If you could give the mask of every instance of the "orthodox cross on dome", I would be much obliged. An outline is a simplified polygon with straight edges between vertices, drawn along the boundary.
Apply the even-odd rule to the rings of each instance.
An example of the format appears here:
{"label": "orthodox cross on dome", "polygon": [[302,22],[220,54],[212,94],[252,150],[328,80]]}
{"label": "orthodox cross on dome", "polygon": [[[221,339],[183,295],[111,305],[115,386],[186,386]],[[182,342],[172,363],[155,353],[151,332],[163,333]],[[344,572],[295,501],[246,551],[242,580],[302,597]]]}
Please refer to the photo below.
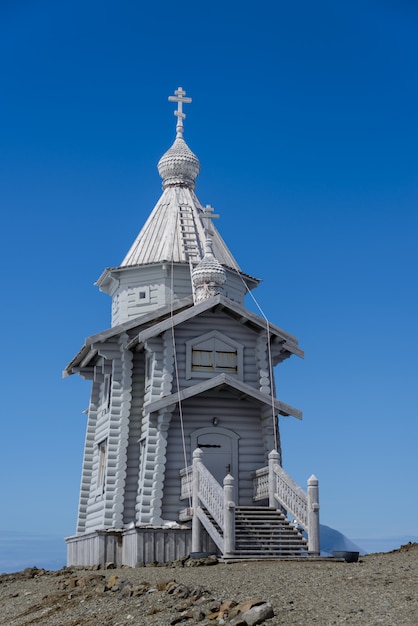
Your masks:
{"label": "orthodox cross on dome", "polygon": [[202,213],[201,217],[204,227],[205,231],[205,235],[214,234],[211,228],[212,220],[220,217],[220,214],[214,214],[214,208],[207,204]]}
{"label": "orthodox cross on dome", "polygon": [[192,99],[190,97],[186,97],[186,92],[180,87],[174,92],[175,96],[169,96],[168,99],[171,102],[178,102],[178,109],[174,113],[178,120],[176,126],[177,136],[181,137],[183,133],[183,119],[187,118],[183,111],[183,103],[187,104],[192,102]]}

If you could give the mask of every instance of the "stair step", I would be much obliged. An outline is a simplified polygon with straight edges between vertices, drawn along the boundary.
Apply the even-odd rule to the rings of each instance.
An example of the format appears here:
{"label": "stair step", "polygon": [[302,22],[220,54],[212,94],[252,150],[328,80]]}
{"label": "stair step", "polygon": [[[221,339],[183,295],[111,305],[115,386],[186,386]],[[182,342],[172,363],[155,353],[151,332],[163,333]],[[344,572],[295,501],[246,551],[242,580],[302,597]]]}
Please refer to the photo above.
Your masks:
{"label": "stair step", "polygon": [[248,523],[239,521],[236,522],[236,527],[245,530],[247,529],[253,531],[261,531],[265,530],[269,528],[284,528],[293,532],[295,529],[288,525],[281,522],[277,522],[277,520],[273,520],[268,523],[265,522],[256,524],[252,523]]}
{"label": "stair step", "polygon": [[302,556],[308,552],[305,550],[299,550],[296,548],[293,550],[236,550],[232,553],[236,559],[238,557],[244,558],[248,558],[250,557],[262,559],[268,556],[278,558],[282,556]]}
{"label": "stair step", "polygon": [[248,540],[264,539],[269,538],[276,539],[281,537],[285,538],[292,537],[296,537],[298,541],[304,537],[296,534],[289,531],[277,529],[278,530],[271,530],[263,532],[236,532],[235,535],[237,539],[245,540],[250,539]]}
{"label": "stair step", "polygon": [[[271,507],[245,506],[247,507],[235,507],[235,549],[232,556],[224,560],[229,561],[274,559],[287,558],[304,558],[308,553],[307,542],[303,535],[291,524],[283,512]],[[207,510],[203,509],[219,533],[223,534],[221,530],[211,517]]]}
{"label": "stair step", "polygon": [[253,544],[256,545],[277,545],[282,543],[287,544],[292,543],[300,545],[305,542],[293,537],[252,537],[246,538],[236,537],[235,542],[236,544],[243,545]]}
{"label": "stair step", "polygon": [[289,521],[283,516],[277,515],[276,515],[268,513],[269,514],[263,515],[265,516],[248,515],[236,514],[236,519],[243,520],[247,520],[252,522],[256,521],[271,520],[277,520],[283,522]]}
{"label": "stair step", "polygon": [[301,533],[297,531],[282,512],[276,509],[268,507],[237,507],[235,513],[235,527],[236,531],[235,548],[233,559],[270,559],[287,557],[294,558],[301,558],[307,554],[307,542]]}
{"label": "stair step", "polygon": [[269,555],[270,556],[280,556],[286,554],[302,554],[305,552],[302,550],[298,550],[298,547],[293,550],[235,550],[232,554],[235,556],[256,556],[261,557]]}
{"label": "stair step", "polygon": [[252,544],[258,545],[265,544],[271,545],[270,544],[276,545],[281,543],[285,544],[289,543],[300,544],[300,540],[296,539],[293,537],[250,537],[248,538],[236,537],[235,544],[245,545]]}
{"label": "stair step", "polygon": [[285,526],[283,527],[276,525],[269,525],[271,526],[259,527],[253,527],[249,526],[241,527],[236,527],[236,534],[246,535],[253,536],[273,534],[281,533],[294,536],[300,537],[304,536],[297,531]]}

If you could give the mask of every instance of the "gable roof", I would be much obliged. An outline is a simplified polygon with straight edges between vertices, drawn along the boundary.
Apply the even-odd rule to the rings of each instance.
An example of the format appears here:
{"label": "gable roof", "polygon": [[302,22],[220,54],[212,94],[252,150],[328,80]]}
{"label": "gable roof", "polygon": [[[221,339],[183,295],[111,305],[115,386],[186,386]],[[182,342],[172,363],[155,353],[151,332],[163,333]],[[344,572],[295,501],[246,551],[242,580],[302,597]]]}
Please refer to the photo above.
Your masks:
{"label": "gable roof", "polygon": [[193,305],[193,296],[174,301],[173,305],[167,305],[157,310],[133,319],[90,336],[86,338],[85,343],[63,371],[63,378],[78,372],[81,368],[88,364],[97,352],[97,344],[106,342],[107,340],[136,328],[146,328],[157,321],[163,320],[167,317],[178,311]]}
{"label": "gable roof", "polygon": [[234,317],[241,323],[252,327],[258,330],[266,330],[277,342],[281,347],[281,353],[289,352],[287,356],[294,354],[302,358],[304,354],[303,350],[299,348],[297,338],[278,327],[270,323],[263,318],[251,312],[239,304],[222,295],[218,295],[208,299],[201,303],[177,313],[171,317],[153,325],[139,332],[137,336],[126,346],[131,349],[143,343],[147,340],[158,335],[172,327],[183,323],[209,310],[217,307]]}
{"label": "gable roof", "polygon": [[221,374],[186,388],[144,405],[144,412],[151,413],[175,404],[210,390],[226,388],[236,392],[245,397],[249,397],[257,402],[265,405],[271,409],[273,405],[275,410],[279,414],[287,416],[290,415],[302,420],[302,415],[301,411],[274,398],[269,395],[265,394],[234,377],[221,372]]}
{"label": "gable roof", "polygon": [[299,348],[297,338],[278,327],[269,323],[263,318],[249,311],[237,303],[222,295],[218,295],[194,306],[192,297],[185,298],[155,311],[93,335],[87,338],[83,346],[62,372],[64,377],[79,372],[81,368],[86,367],[98,352],[97,344],[103,344],[108,340],[125,332],[132,331],[138,328],[138,333],[127,345],[127,349],[135,349],[149,339],[156,336],[169,329],[177,326],[211,309],[218,307],[241,322],[258,330],[267,330],[277,345],[281,358],[287,358],[293,354],[303,358],[305,353]]}

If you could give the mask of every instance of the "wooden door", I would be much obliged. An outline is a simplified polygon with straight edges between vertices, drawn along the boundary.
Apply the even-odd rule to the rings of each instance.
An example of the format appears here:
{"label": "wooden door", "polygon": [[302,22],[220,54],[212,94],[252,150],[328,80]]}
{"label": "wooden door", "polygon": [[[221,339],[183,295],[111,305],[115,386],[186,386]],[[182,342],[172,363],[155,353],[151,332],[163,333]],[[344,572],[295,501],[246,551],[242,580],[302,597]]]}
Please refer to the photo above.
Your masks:
{"label": "wooden door", "polygon": [[230,436],[220,432],[214,427],[212,431],[198,434],[197,439],[197,447],[201,449],[203,453],[202,457],[202,461],[205,466],[222,487],[224,478],[228,473],[234,476],[233,457],[233,442]]}

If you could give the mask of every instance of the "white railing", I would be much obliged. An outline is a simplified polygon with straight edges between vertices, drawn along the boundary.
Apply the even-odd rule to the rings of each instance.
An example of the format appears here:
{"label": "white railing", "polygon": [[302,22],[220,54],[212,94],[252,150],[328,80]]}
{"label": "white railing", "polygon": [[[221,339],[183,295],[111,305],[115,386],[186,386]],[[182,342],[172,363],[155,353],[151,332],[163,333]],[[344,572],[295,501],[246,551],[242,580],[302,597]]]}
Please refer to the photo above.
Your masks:
{"label": "white railing", "polygon": [[253,500],[256,501],[264,500],[269,498],[269,470],[268,466],[259,469],[254,472],[253,477]]}
{"label": "white railing", "polygon": [[224,505],[225,499],[224,490],[207,469],[202,462],[202,450],[198,448],[193,452],[193,479],[192,502],[193,515],[192,522],[192,552],[199,552],[201,544],[201,527],[203,526],[211,537],[222,553],[225,554],[226,548],[230,542],[225,536],[225,516]]}
{"label": "white railing", "polygon": [[277,503],[282,507],[307,531],[308,527],[307,500],[307,495],[301,488],[285,471],[278,463],[278,455],[270,453],[269,458],[269,466],[256,470],[253,481],[254,491],[254,501],[269,499],[269,505],[276,507]]}
{"label": "white railing", "polygon": [[280,465],[275,465],[273,470],[274,474],[274,491],[275,497],[281,506],[285,508],[302,527],[307,531],[308,525],[307,494],[301,488],[283,469]]}
{"label": "white railing", "polygon": [[192,495],[193,473],[193,466],[191,465],[187,467],[180,470],[181,484],[181,492],[180,499],[182,500],[187,499],[191,499]]}
{"label": "white railing", "polygon": [[318,481],[314,475],[308,481],[308,489],[307,493],[291,478],[279,464],[279,454],[273,450],[269,455],[269,466],[256,470],[253,481],[254,489],[254,500],[257,501],[265,499],[269,499],[269,506],[274,507],[278,504],[286,510],[294,519],[296,524],[301,526],[308,534],[309,553],[314,554],[319,554],[319,514],[318,491]]}
{"label": "white railing", "polygon": [[192,504],[191,510],[192,514],[192,552],[201,552],[201,527],[204,527],[224,556],[232,553],[235,541],[235,503],[233,502],[234,480],[230,475],[224,479],[223,489],[202,462],[202,451],[198,449],[193,452],[193,466],[181,470],[181,499],[191,498]]}
{"label": "white railing", "polygon": [[[211,519],[201,507],[197,507],[196,515],[199,521],[203,526],[211,537],[223,555],[224,551],[224,540],[223,536],[219,531],[213,524]],[[200,549],[194,550],[192,545],[193,552],[200,551]],[[193,519],[194,523],[197,523],[197,520]]]}
{"label": "white railing", "polygon": [[[191,498],[191,509],[187,509],[192,514],[192,552],[201,552],[201,528],[204,527],[224,556],[232,556],[235,546],[235,520],[234,479],[229,475],[225,477],[223,489],[202,462],[202,450],[196,449],[193,454],[193,466],[181,470],[181,499]],[[283,469],[279,463],[279,454],[273,450],[269,455],[269,466],[256,470],[254,477],[254,501],[269,499],[269,507],[282,508],[293,517],[296,525],[304,529],[308,535],[308,550],[311,555],[319,555],[319,521],[318,480],[313,475],[308,481],[308,489],[307,494]]]}
{"label": "white railing", "polygon": [[198,465],[198,478],[199,488],[198,492],[199,500],[199,507],[202,502],[204,508],[208,511],[218,526],[223,530],[224,524],[224,494],[221,486],[203,464],[201,461]]}

